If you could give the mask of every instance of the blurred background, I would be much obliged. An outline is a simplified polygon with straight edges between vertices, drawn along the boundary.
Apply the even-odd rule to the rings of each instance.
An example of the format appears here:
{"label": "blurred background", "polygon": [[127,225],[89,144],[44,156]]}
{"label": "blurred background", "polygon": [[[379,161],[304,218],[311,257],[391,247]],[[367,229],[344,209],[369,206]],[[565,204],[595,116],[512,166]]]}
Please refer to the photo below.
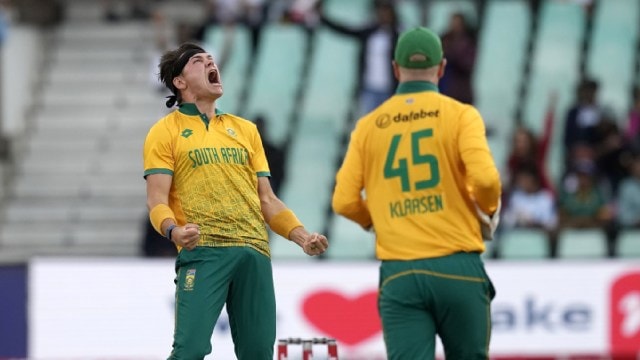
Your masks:
{"label": "blurred background", "polygon": [[[220,109],[247,118],[259,125],[272,171],[274,190],[310,229],[326,233],[332,245],[322,258],[307,258],[298,247],[272,234],[271,243],[279,311],[278,337],[335,337],[346,359],[385,359],[375,307],[377,272],[373,236],[331,212],[330,201],[336,172],[355,121],[395,91],[390,64],[395,39],[402,30],[421,24],[441,34],[448,65],[440,92],[477,107],[484,118],[491,150],[501,173],[504,189],[502,223],[496,240],[486,245],[485,262],[498,291],[493,310],[494,332],[492,351],[497,358],[574,359],[640,359],[640,0],[225,0],[1,0],[0,15],[0,358],[155,359],[168,355],[172,331],[173,246],[149,227],[142,164],[142,144],[150,126],[169,111],[163,104],[167,92],[156,79],[159,54],[185,41],[197,42],[213,54],[221,72],[225,94],[217,103]],[[214,333],[214,350],[221,359],[233,358],[228,326],[223,315]],[[295,274],[306,274],[304,284]]]}

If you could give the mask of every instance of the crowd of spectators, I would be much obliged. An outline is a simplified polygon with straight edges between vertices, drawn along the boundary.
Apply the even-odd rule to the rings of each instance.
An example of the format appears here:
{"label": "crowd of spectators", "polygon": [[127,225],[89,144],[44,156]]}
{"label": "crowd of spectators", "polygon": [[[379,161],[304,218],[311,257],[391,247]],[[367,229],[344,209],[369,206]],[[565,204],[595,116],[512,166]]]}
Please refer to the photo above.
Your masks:
{"label": "crowd of spectators", "polygon": [[[549,257],[558,257],[558,236],[565,229],[594,229],[602,232],[606,240],[607,257],[617,257],[617,237],[620,231],[633,228],[640,229],[640,154],[639,127],[640,101],[638,88],[633,90],[633,104],[627,116],[621,120],[608,108],[598,102],[599,82],[594,79],[586,78],[578,84],[574,103],[566,112],[562,129],[563,172],[558,180],[550,178],[547,171],[549,161],[546,156],[551,142],[554,125],[554,109],[553,100],[546,118],[543,133],[538,137],[530,129],[519,127],[515,131],[506,169],[504,218],[502,235],[514,228],[532,228],[544,230],[548,237]],[[497,251],[493,256],[500,257]]]}

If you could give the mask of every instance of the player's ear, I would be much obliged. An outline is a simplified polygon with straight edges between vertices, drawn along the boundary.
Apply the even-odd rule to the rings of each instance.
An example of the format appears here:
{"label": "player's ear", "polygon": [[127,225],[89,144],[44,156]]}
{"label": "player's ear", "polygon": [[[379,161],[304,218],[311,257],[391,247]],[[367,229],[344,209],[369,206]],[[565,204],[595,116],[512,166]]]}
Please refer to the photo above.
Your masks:
{"label": "player's ear", "polygon": [[176,89],[183,90],[186,88],[186,83],[182,77],[183,76],[178,76],[174,78],[172,82]]}
{"label": "player's ear", "polygon": [[447,62],[446,58],[443,58],[440,64],[439,63],[438,74],[437,72],[438,79],[442,78],[444,75]]}
{"label": "player's ear", "polygon": [[396,80],[400,81],[400,76],[398,66],[394,59],[392,61],[393,73]]}

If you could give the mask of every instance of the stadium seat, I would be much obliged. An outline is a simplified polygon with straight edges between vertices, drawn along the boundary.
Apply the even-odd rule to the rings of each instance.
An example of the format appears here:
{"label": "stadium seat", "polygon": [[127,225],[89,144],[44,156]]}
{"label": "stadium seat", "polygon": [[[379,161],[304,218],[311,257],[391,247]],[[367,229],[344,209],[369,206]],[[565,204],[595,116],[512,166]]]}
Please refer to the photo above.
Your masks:
{"label": "stadium seat", "polygon": [[266,26],[263,31],[261,43],[248,100],[246,113],[241,114],[253,121],[256,115],[264,115],[267,123],[268,138],[277,143],[282,142],[286,137],[296,99],[296,95],[300,81],[306,46],[306,35],[301,27],[289,25],[273,24]]}
{"label": "stadium seat", "polygon": [[604,258],[607,252],[606,239],[604,231],[600,229],[565,229],[560,232],[558,239],[558,257],[568,259]]}
{"label": "stadium seat", "polygon": [[544,231],[535,229],[510,229],[501,235],[496,246],[498,245],[500,257],[504,259],[542,259],[548,257],[549,253],[549,246],[547,234]]}
{"label": "stadium seat", "polygon": [[342,23],[348,26],[360,26],[366,23],[372,19],[373,13],[371,9],[372,0],[351,0],[347,1],[341,0],[328,0],[324,2],[324,10],[329,18],[337,22]]}
{"label": "stadium seat", "polygon": [[428,20],[427,26],[438,34],[445,32],[448,26],[450,18],[453,13],[460,12],[469,18],[472,24],[477,21],[476,16],[477,12],[473,1],[459,0],[449,0],[445,1],[439,1],[431,2],[431,5],[429,9]]}
{"label": "stadium seat", "polygon": [[625,229],[620,232],[617,239],[617,256],[621,258],[640,258],[640,229]]}
{"label": "stadium seat", "polygon": [[219,100],[218,107],[223,111],[237,114],[239,110],[240,99],[244,86],[248,86],[246,79],[248,66],[252,61],[250,58],[250,38],[248,29],[241,26],[237,26],[230,28],[225,28],[221,26],[213,26],[208,29],[205,36],[205,47],[214,57],[218,62],[223,55],[221,53],[225,47],[225,42],[228,41],[227,35],[231,37],[230,53],[224,65],[220,67],[221,76],[224,89],[224,94]]}
{"label": "stadium seat", "polygon": [[309,124],[302,127],[291,145],[291,150],[289,154],[287,174],[283,187],[282,197],[286,204],[296,211],[299,217],[310,230],[317,231],[324,229],[326,218],[326,212],[328,208],[332,190],[331,186],[335,175],[335,159],[337,155],[336,133],[323,128],[323,124],[319,122],[315,125]]}
{"label": "stadium seat", "polygon": [[270,244],[271,258],[275,261],[310,261],[315,258],[309,256],[305,254],[301,248],[296,244],[283,238],[276,234],[270,232]]}
{"label": "stadium seat", "polygon": [[497,135],[493,135],[487,138],[488,144],[495,163],[499,171],[503,171],[506,170],[502,168],[507,161],[508,154],[510,143],[510,137],[499,136]]}
{"label": "stadium seat", "polygon": [[[316,35],[312,60],[305,97],[303,101],[300,115],[289,153],[287,175],[283,184],[282,197],[285,202],[296,211],[300,218],[311,231],[324,230],[336,167],[336,161],[340,152],[339,140],[351,102],[357,72],[356,63],[358,46],[355,40],[341,36],[327,29],[321,28]],[[353,62],[344,62],[349,57]],[[340,58],[334,55],[341,54]]]}
{"label": "stadium seat", "polygon": [[0,229],[0,243],[4,247],[26,247],[49,246],[63,246],[70,243],[72,239],[68,229],[61,228],[57,222],[50,222],[12,223],[8,223]]}
{"label": "stadium seat", "polygon": [[514,121],[513,117],[517,101],[518,89],[523,73],[527,37],[531,20],[527,2],[523,0],[492,1],[487,4],[484,25],[479,37],[477,60],[473,82],[476,96],[476,105],[487,125],[495,130],[495,135],[505,142],[510,137]]}
{"label": "stadium seat", "polygon": [[349,260],[371,260],[375,258],[375,235],[362,229],[359,225],[339,215],[333,215],[331,221],[331,245],[327,251],[327,254],[330,259]]}
{"label": "stadium seat", "polygon": [[411,27],[424,25],[421,19],[421,14],[420,7],[416,1],[400,1],[397,5],[398,16],[403,27],[406,28],[411,28]]}
{"label": "stadium seat", "polygon": [[593,31],[587,59],[587,73],[600,82],[599,97],[600,102],[607,106],[611,106],[618,116],[624,116],[629,108],[630,90],[634,77],[634,64],[637,50],[636,45],[638,38],[638,23],[640,19],[640,3],[636,0],[601,1],[596,8]]}
{"label": "stadium seat", "polygon": [[[583,8],[574,2],[544,1],[541,11],[539,27],[537,37],[535,41],[535,50],[532,61],[531,75],[527,100],[525,106],[525,121],[527,126],[540,133],[548,106],[549,96],[552,92],[556,92],[558,100],[556,111],[556,119],[562,119],[567,109],[574,99],[576,85],[578,80],[580,60],[580,50],[585,21],[585,16]],[[556,126],[561,127],[561,121],[556,121]]]}

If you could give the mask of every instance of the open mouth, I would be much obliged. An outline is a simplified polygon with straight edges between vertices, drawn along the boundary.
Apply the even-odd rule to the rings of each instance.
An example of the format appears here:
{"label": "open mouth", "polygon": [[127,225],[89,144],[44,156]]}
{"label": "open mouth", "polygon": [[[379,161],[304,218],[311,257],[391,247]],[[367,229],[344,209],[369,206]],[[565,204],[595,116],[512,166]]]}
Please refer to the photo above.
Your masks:
{"label": "open mouth", "polygon": [[219,79],[219,75],[217,70],[213,70],[208,73],[208,79],[209,83],[214,84],[218,84],[220,83]]}

